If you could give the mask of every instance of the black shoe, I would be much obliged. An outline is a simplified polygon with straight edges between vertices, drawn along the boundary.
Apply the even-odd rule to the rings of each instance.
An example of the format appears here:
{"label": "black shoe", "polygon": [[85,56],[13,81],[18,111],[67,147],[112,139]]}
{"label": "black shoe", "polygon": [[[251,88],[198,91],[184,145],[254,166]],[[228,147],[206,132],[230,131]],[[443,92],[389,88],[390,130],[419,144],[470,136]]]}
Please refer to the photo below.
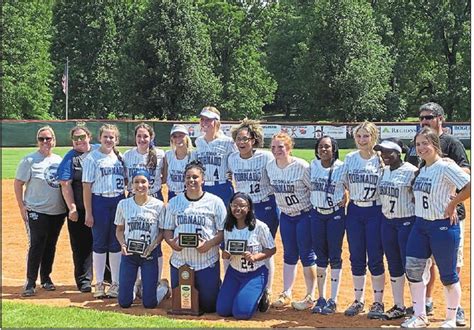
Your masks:
{"label": "black shoe", "polygon": [[88,293],[92,291],[91,285],[86,283],[82,284],[80,288],[79,287],[80,292],[84,293]]}
{"label": "black shoe", "polygon": [[42,284],[41,287],[47,291],[55,291],[56,289],[55,285],[51,282],[46,282]]}
{"label": "black shoe", "polygon": [[270,307],[270,299],[268,289],[265,289],[261,298],[258,306],[258,310],[261,312],[267,312]]}
{"label": "black shoe", "polygon": [[22,297],[28,297],[36,295],[36,291],[34,287],[30,286],[26,286],[23,290],[21,294]]}

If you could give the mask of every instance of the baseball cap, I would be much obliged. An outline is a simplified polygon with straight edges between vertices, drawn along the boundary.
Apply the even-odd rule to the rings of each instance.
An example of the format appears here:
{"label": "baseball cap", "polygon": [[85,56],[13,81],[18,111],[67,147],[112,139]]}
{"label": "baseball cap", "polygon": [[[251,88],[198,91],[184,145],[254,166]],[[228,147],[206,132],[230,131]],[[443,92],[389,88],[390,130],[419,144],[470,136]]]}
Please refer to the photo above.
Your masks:
{"label": "baseball cap", "polygon": [[383,141],[376,145],[375,145],[373,149],[376,151],[382,151],[382,149],[390,150],[394,150],[400,153],[402,152],[402,148],[396,143],[392,141],[387,140],[383,140]]}
{"label": "baseball cap", "polygon": [[200,116],[203,116],[212,119],[220,120],[220,116],[216,113],[208,110],[207,108],[203,108],[200,114]]}
{"label": "baseball cap", "polygon": [[445,115],[444,110],[440,105],[434,102],[429,102],[420,106],[419,111],[419,112],[426,111],[431,111],[434,116],[443,116]]}
{"label": "baseball cap", "polygon": [[148,171],[149,170],[143,169],[139,169],[133,173],[132,178],[132,182],[133,180],[136,176],[142,176],[146,177],[149,182],[150,178],[150,175]]}
{"label": "baseball cap", "polygon": [[175,133],[179,132],[184,133],[184,134],[189,135],[188,129],[183,125],[181,124],[174,124],[170,132],[170,136]]}

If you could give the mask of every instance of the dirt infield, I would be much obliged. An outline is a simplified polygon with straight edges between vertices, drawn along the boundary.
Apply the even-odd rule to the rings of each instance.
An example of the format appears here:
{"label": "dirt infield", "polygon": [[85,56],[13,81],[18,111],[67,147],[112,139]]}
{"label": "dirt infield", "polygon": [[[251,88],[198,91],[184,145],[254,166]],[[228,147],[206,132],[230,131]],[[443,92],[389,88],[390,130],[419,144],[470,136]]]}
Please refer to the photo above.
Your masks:
{"label": "dirt infield", "polygon": [[[59,306],[73,306],[131,314],[164,315],[171,306],[171,300],[164,301],[158,308],[151,310],[145,310],[139,305],[134,305],[126,310],[120,308],[115,299],[105,300],[94,300],[91,294],[77,292],[74,284],[73,275],[72,255],[66,225],[63,228],[59,239],[52,278],[57,286],[57,290],[53,292],[47,292],[39,288],[36,297],[26,298],[20,297],[20,293],[25,280],[26,266],[25,258],[27,243],[25,229],[17,208],[13,190],[13,180],[2,180],[2,299],[27,301],[31,303]],[[339,312],[332,316],[313,315],[308,312],[298,312],[291,309],[281,310],[270,309],[268,313],[259,313],[250,321],[236,321],[231,318],[223,319],[215,314],[205,315],[198,318],[173,316],[174,318],[195,319],[211,323],[224,321],[231,326],[242,327],[366,327],[399,326],[400,321],[390,321],[368,320],[365,313],[351,318],[343,316],[342,311],[353,301],[353,292],[347,244],[345,241],[343,251],[343,267],[342,282],[338,304]],[[466,317],[470,323],[471,308],[470,301],[470,245],[470,221],[466,221],[466,237],[464,249],[465,266],[462,270],[462,279],[463,287],[462,304],[466,312]],[[443,288],[438,277],[434,297],[435,305],[434,316],[430,318],[432,327],[437,327],[444,320],[445,308]],[[273,290],[274,296],[282,290],[282,248],[279,234],[277,234],[276,272]],[[305,291],[302,269],[299,265],[297,281],[295,285],[293,296],[296,300],[302,298]],[[387,271],[384,302],[387,309],[392,306],[392,299],[389,276]],[[163,276],[169,279],[169,266],[167,262],[170,251],[169,247],[164,243],[163,248],[165,259]],[[366,295],[366,309],[372,302],[370,276],[368,276]],[[410,304],[408,286],[405,291],[405,303]],[[466,203],[468,211],[468,220],[470,217],[470,202]],[[328,284],[328,293],[330,288]]]}

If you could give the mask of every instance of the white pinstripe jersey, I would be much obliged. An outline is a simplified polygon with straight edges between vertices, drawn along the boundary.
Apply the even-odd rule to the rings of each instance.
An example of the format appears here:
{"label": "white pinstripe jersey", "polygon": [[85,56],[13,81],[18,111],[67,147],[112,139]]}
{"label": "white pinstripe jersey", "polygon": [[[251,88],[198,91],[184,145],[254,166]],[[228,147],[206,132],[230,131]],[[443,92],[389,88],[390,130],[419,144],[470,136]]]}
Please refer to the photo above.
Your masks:
{"label": "white pinstripe jersey", "polygon": [[310,194],[310,189],[311,187],[309,163],[302,159],[293,156],[291,163],[282,169],[278,167],[275,160],[273,160],[267,164],[267,172],[270,179],[270,183],[274,189],[277,204],[282,212],[290,216],[298,215],[301,211],[311,207]]}
{"label": "white pinstripe jersey", "polygon": [[380,161],[378,156],[374,155],[368,160],[361,157],[360,152],[357,150],[346,155],[342,171],[342,181],[349,191],[350,199],[356,201],[379,201],[379,196],[377,190],[378,181],[382,173],[382,169],[380,165]]}
{"label": "white pinstripe jersey", "polygon": [[470,176],[463,171],[457,164],[440,159],[433,164],[427,167],[425,166],[421,168],[419,174],[416,178],[413,187],[415,199],[415,215],[426,220],[434,220],[445,219],[444,214],[445,210],[451,199],[455,194],[456,189],[461,189],[470,182]]}
{"label": "white pinstripe jersey", "polygon": [[177,159],[174,150],[169,150],[165,152],[165,157],[167,164],[167,175],[166,182],[168,189],[176,194],[185,191],[184,178],[184,171],[187,164],[195,158],[194,152],[187,156],[181,160]]}
{"label": "white pinstripe jersey", "polygon": [[165,208],[163,202],[151,196],[150,195],[148,202],[141,206],[137,204],[133,198],[122,199],[118,204],[114,223],[117,225],[125,225],[125,230],[124,234],[126,243],[129,238],[130,239],[144,240],[148,245],[157,238],[159,230],[159,224],[163,223],[165,214]]}
{"label": "white pinstripe jersey", "polygon": [[[200,200],[194,201],[188,200],[184,193],[181,193],[169,201],[166,211],[165,221],[163,225],[163,229],[168,230],[173,230],[175,239],[180,233],[199,233],[203,239],[207,240],[211,239],[220,231],[224,229],[226,210],[224,204],[220,198],[206,191]],[[189,265],[197,271],[209,267],[219,260],[219,246],[215,246],[204,253],[200,253],[194,248],[184,248],[179,252],[173,250],[170,260],[171,264],[177,268],[185,264]]]}
{"label": "white pinstripe jersey", "polygon": [[224,183],[227,179],[227,172],[229,171],[228,164],[228,156],[238,150],[233,140],[229,137],[222,135],[210,142],[205,141],[204,136],[200,136],[195,140],[196,148],[195,152],[196,156],[196,159],[200,161],[206,168],[205,181],[210,182],[219,181]]}
{"label": "white pinstripe jersey", "polygon": [[381,177],[378,189],[382,206],[382,211],[387,219],[411,217],[415,215],[415,206],[413,198],[413,193],[411,185],[417,167],[407,162],[405,162],[398,168],[393,171],[391,171],[389,166],[385,166],[382,177]]}
{"label": "white pinstripe jersey", "polygon": [[228,159],[229,168],[233,175],[233,178],[236,184],[236,191],[244,192],[250,195],[254,203],[258,203],[266,198],[273,193],[273,189],[270,185],[270,181],[267,173],[266,166],[270,161],[274,159],[273,155],[270,152],[257,149],[249,159],[244,159],[240,157],[240,153],[238,151],[231,154]]}
{"label": "white pinstripe jersey", "polygon": [[[140,169],[145,169],[148,161],[148,153],[144,154],[139,153],[137,147],[131,149],[126,151],[123,156],[124,161],[128,180],[128,186],[127,188],[129,192],[132,192],[132,182],[133,174]],[[161,177],[161,170],[163,162],[164,151],[156,147],[155,149],[157,156],[157,164],[155,168],[148,168],[148,172],[150,173],[149,190],[149,195],[153,195],[161,189],[162,180]]]}
{"label": "white pinstripe jersey", "polygon": [[[275,243],[273,238],[267,225],[257,219],[254,230],[249,231],[248,227],[239,230],[235,227],[230,231],[224,230],[224,239],[226,249],[227,247],[227,241],[230,239],[247,240],[247,250],[253,254],[260,253],[265,249],[271,249],[275,247]],[[265,264],[265,260],[257,261],[253,263],[246,261],[241,255],[231,255],[230,260],[230,266],[236,270],[243,273],[251,272],[256,270]]]}
{"label": "white pinstripe jersey", "polygon": [[311,163],[310,167],[311,187],[311,202],[313,207],[322,208],[330,208],[336,206],[344,198],[344,185],[340,179],[343,162],[337,159],[332,166],[333,170],[331,176],[331,181],[328,187],[328,181],[330,168],[326,168],[321,165],[321,161],[318,159],[314,159]]}
{"label": "white pinstripe jersey", "polygon": [[83,168],[82,181],[88,183],[92,183],[91,190],[93,194],[106,194],[104,193],[115,195],[123,194],[125,186],[124,177],[124,168],[114,152],[107,154],[102,153],[98,148],[89,153],[88,156],[84,159]]}

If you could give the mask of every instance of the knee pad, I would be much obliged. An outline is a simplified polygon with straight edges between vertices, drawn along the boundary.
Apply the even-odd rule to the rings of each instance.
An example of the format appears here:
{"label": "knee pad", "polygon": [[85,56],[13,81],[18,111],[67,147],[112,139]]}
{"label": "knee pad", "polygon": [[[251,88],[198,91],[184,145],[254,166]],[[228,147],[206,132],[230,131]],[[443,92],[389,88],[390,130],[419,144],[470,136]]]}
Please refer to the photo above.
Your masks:
{"label": "knee pad", "polygon": [[406,262],[406,274],[409,281],[415,283],[419,282],[423,282],[426,286],[430,279],[430,268],[432,264],[431,258],[426,258],[428,259],[423,258],[409,257],[407,255]]}

